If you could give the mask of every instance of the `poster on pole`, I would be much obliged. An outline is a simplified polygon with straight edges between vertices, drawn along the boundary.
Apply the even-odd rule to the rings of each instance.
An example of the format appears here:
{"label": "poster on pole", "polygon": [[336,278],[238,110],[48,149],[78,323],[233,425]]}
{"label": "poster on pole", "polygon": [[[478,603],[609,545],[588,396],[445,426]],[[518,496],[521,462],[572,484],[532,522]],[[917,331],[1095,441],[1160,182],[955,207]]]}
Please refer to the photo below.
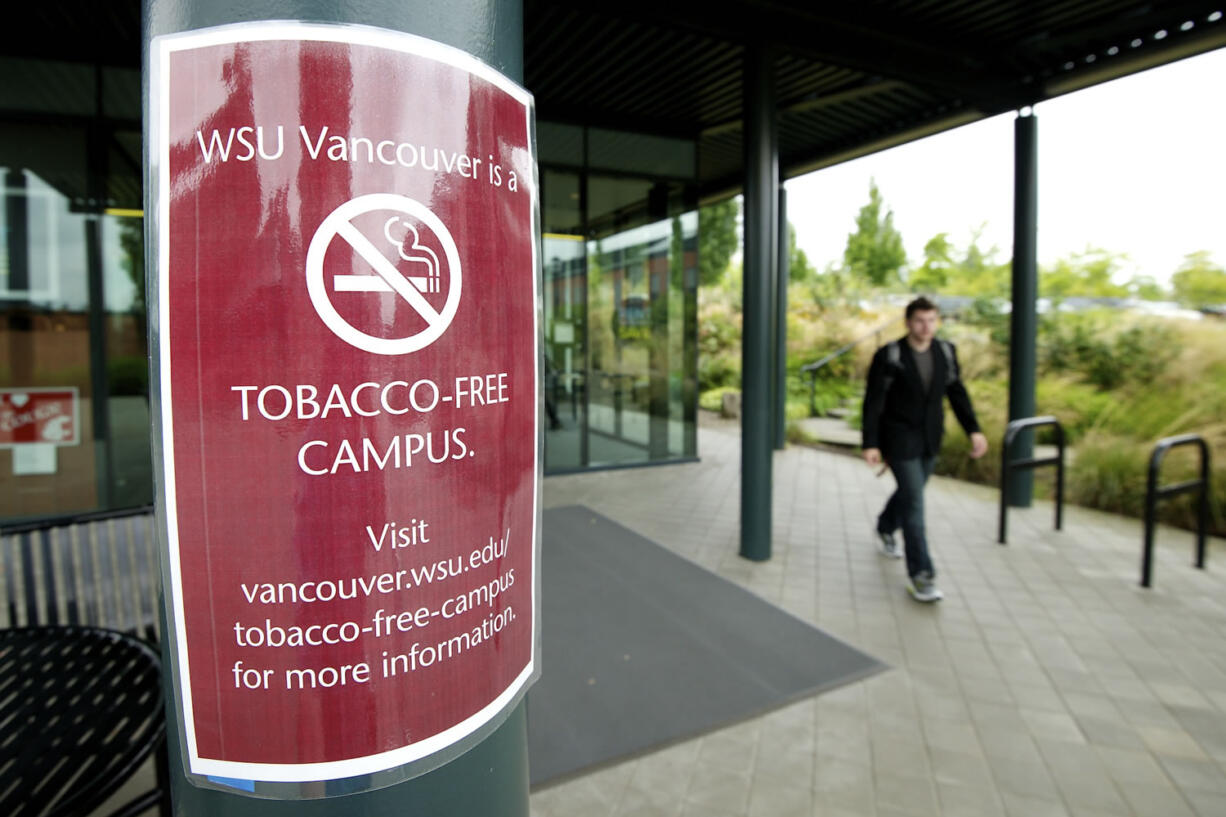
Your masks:
{"label": "poster on pole", "polygon": [[517,705],[539,672],[538,200],[531,97],[525,90],[467,53],[411,35],[366,27],[286,22],[241,24],[156,38],[151,42],[149,147],[156,260],[155,366],[158,462],[172,684],[186,769],[194,783],[270,797],[326,796],[377,788],[429,771],[486,738]]}

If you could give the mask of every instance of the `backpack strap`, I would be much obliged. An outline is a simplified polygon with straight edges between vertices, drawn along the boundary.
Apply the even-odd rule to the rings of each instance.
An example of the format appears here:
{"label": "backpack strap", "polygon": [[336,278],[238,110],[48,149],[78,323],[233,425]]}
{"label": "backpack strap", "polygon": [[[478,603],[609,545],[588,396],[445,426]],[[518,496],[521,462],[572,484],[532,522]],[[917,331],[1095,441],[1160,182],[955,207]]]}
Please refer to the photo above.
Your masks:
{"label": "backpack strap", "polygon": [[959,374],[958,367],[954,353],[952,344],[948,341],[941,339],[937,339],[936,342],[942,353],[946,366],[946,387],[950,386],[959,379]]}
{"label": "backpack strap", "polygon": [[899,340],[889,341],[886,346],[887,350],[887,363],[892,367],[897,368],[901,368],[901,350]]}
{"label": "backpack strap", "polygon": [[901,350],[900,345],[897,339],[886,344],[886,366],[885,375],[883,381],[883,394],[888,394],[897,374],[902,371]]}

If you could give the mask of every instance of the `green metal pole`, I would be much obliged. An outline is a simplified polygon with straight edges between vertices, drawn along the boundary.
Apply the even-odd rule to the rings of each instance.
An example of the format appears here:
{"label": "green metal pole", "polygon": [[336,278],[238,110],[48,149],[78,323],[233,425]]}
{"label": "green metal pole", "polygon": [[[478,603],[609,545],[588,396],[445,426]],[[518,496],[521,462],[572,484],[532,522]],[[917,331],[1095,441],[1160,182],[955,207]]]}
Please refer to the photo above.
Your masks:
{"label": "green metal pole", "polygon": [[773,64],[765,48],[752,47],[746,50],[744,66],[744,139],[745,151],[742,400],[741,534],[740,555],[754,561],[765,561],[771,557],[772,504],[772,342],[772,269],[774,265],[777,159]]}
{"label": "green metal pole", "polygon": [[[185,777],[173,708],[168,738],[172,798],[176,817],[439,817],[525,817],[529,814],[526,709],[521,703],[497,730],[475,747],[439,769],[406,782],[363,793],[312,800],[267,800],[193,786]],[[142,0],[142,42],[146,55],[152,37],[231,23],[259,20],[297,20],[362,24],[412,33],[468,51],[518,83],[523,81],[523,20],[521,0],[456,0],[445,5],[424,0],[364,0],[360,3],[337,0]]]}
{"label": "green metal pole", "polygon": [[[1010,348],[1009,421],[1034,416],[1036,409],[1036,388],[1035,384],[1037,317],[1037,120],[1031,111],[1023,110],[1015,121],[1015,175],[1014,246],[1012,268],[1012,299]],[[1007,501],[1013,507],[1030,507],[1033,491],[1033,472],[1027,469],[1010,473],[1007,489]],[[1028,430],[1020,433],[1009,454],[1010,459],[1033,457],[1033,432]]]}
{"label": "green metal pole", "polygon": [[[524,704],[519,705],[500,729],[468,752],[435,771],[406,782],[364,793],[310,800],[266,800],[197,787],[187,781],[182,767],[180,738],[174,718],[168,722],[169,775],[175,817],[469,817],[473,815],[496,817],[528,817],[528,785],[527,724]],[[163,662],[168,661],[163,645]]]}
{"label": "green metal pole", "polygon": [[786,192],[780,179],[778,186],[777,229],[777,250],[775,296],[775,404],[774,449],[783,450],[786,445],[787,354],[787,325],[789,262],[789,231],[786,206]]}

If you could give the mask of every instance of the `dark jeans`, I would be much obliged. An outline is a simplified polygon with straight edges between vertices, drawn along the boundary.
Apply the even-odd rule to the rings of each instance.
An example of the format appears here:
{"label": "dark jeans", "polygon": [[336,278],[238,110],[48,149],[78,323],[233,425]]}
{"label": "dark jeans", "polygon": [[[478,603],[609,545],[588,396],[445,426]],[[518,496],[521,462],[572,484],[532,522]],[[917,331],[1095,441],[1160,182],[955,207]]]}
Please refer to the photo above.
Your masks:
{"label": "dark jeans", "polygon": [[925,571],[935,578],[935,571],[929,553],[925,531],[923,490],[935,466],[936,457],[920,457],[910,459],[890,460],[888,464],[897,482],[897,489],[890,498],[878,519],[877,528],[879,532],[891,533],[902,527],[908,575],[913,576]]}

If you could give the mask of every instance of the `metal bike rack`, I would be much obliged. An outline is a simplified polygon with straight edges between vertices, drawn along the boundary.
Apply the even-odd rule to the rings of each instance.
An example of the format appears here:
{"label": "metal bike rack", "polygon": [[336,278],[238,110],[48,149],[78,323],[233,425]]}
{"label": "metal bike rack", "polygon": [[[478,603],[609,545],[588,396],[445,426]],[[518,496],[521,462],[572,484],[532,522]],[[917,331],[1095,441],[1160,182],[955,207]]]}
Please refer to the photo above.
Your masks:
{"label": "metal bike rack", "polygon": [[[1001,457],[999,525],[998,530],[998,544],[1006,544],[1007,505],[1007,488],[1008,476],[1012,471],[1033,469],[1040,466],[1056,465],[1057,477],[1055,512],[1055,530],[1061,531],[1064,489],[1064,471],[1065,433],[1059,421],[1054,416],[1040,416],[1015,420],[1008,424],[1003,438]],[[1009,456],[1010,445],[1023,430],[1053,425],[1056,431],[1058,452],[1055,457],[1040,458],[1034,457],[1010,461]]]}
{"label": "metal bike rack", "polygon": [[[1199,489],[1196,558],[1196,567],[1201,569],[1205,567],[1210,485],[1210,451],[1204,439],[1199,434],[1185,434],[1166,438],[1158,441],[1151,455],[1148,471],[1144,523],[1144,547],[1142,561],[1140,586],[1147,588],[1151,586],[1152,574],[1152,559],[1156,518],[1157,501]],[[1166,454],[1172,447],[1195,444],[1200,448],[1200,478],[1162,487],[1158,485],[1159,469]]]}

